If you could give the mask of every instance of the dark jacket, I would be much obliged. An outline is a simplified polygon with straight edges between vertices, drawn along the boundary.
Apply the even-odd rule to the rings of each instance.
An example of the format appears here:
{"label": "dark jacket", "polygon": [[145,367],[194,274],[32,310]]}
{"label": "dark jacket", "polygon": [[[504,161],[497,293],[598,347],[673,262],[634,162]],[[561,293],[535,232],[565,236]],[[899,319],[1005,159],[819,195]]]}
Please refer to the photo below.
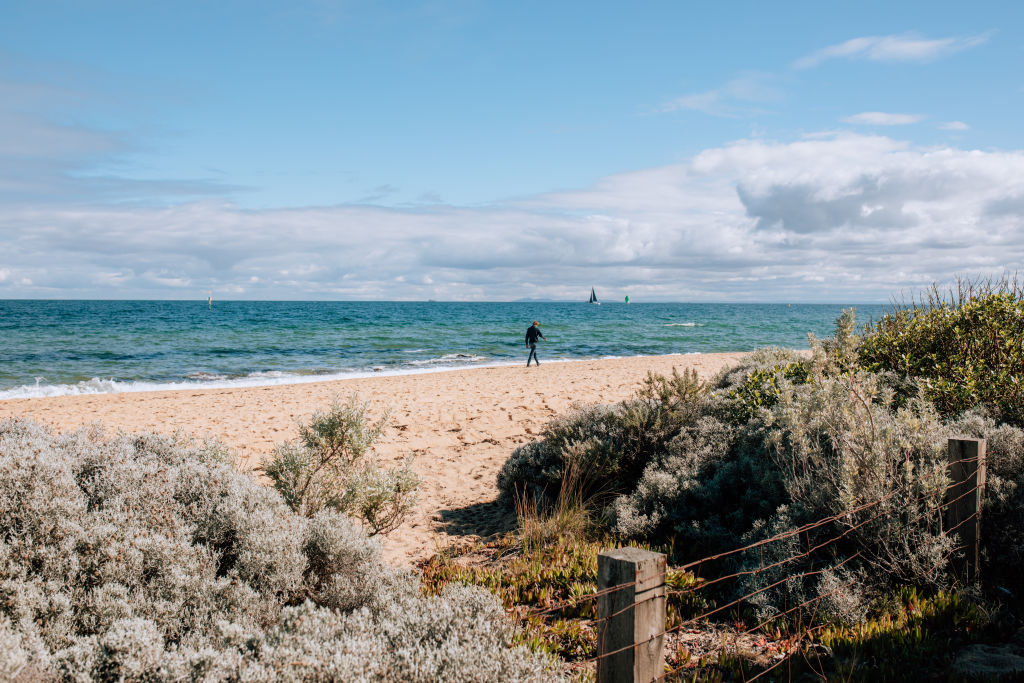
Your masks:
{"label": "dark jacket", "polygon": [[538,338],[546,339],[543,335],[540,330],[537,326],[531,325],[526,332],[526,344],[536,344]]}

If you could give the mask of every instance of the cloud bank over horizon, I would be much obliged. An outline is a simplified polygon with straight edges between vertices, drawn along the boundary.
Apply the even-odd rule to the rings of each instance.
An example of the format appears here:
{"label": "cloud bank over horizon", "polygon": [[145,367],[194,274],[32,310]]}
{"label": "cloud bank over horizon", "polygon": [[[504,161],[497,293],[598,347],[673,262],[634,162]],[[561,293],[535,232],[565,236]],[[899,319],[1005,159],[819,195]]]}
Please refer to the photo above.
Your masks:
{"label": "cloud bank over horizon", "polygon": [[174,6],[87,3],[14,7],[0,24],[0,298],[138,298],[217,299],[584,300],[593,285],[603,299],[641,301],[883,302],[932,283],[1017,272],[1024,264],[1024,135],[1015,115],[1024,104],[1020,75],[1004,66],[1019,60],[1022,5],[976,2],[968,12],[920,2],[898,7],[877,0],[850,6],[813,3],[691,6],[664,1],[610,12],[575,2],[552,8],[520,3],[347,3],[344,13],[324,13],[323,2],[302,0],[282,8],[182,0]]}
{"label": "cloud bank over horizon", "polygon": [[961,275],[990,275],[1021,269],[1024,257],[1024,152],[925,147],[883,136],[825,132],[785,143],[749,138],[702,151],[677,164],[609,176],[586,188],[532,196],[488,205],[386,207],[356,204],[260,210],[245,209],[218,199],[155,206],[128,204],[18,204],[0,213],[0,245],[5,255],[0,281],[1,298],[202,298],[209,289],[220,299],[410,299],[503,300],[523,298],[580,299],[595,285],[612,297],[628,293],[633,301],[884,301],[904,291]]}

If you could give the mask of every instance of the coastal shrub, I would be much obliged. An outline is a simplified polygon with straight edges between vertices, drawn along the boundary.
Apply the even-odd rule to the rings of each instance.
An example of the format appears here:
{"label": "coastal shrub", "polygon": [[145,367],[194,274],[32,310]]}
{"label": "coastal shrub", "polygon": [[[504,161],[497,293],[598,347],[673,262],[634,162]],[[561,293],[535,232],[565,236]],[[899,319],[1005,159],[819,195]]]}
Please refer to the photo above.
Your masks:
{"label": "coastal shrub", "polygon": [[968,408],[979,407],[990,413],[996,421],[1024,427],[1024,300],[1021,288],[1016,281],[962,283],[958,291],[945,294],[934,288],[920,301],[900,307],[864,329],[859,350],[861,363],[868,370],[893,372],[900,376],[920,378],[924,394],[946,418],[953,418]]}
{"label": "coastal shrub", "polygon": [[282,680],[411,681],[558,680],[544,658],[510,645],[514,633],[499,604],[483,591],[458,586],[425,598],[414,575],[382,564],[378,546],[347,516],[328,508],[309,518],[295,513],[272,489],[235,470],[220,448],[176,437],[118,435],[110,437],[93,428],[59,436],[28,420],[0,421],[0,677],[4,680]]}
{"label": "coastal shrub", "polygon": [[622,536],[659,543],[672,542],[690,554],[711,554],[732,546],[757,520],[769,517],[786,499],[782,474],[767,452],[763,420],[791,384],[810,381],[810,364],[806,356],[787,349],[768,348],[746,355],[737,365],[725,368],[708,385],[709,392],[701,401],[692,403],[692,413],[674,437],[653,454],[632,491],[616,499],[610,508],[611,529]]}
{"label": "coastal shrub", "polygon": [[948,560],[956,541],[942,531],[941,512],[942,494],[949,482],[946,473],[946,441],[952,433],[926,401],[898,408],[886,383],[876,375],[861,372],[839,377],[816,378],[814,382],[792,387],[772,412],[771,428],[766,440],[774,465],[784,476],[786,504],[743,537],[744,544],[835,517],[833,521],[813,526],[800,534],[739,555],[735,562],[744,569],[785,562],[776,567],[743,577],[737,589],[743,593],[764,589],[753,598],[764,618],[784,605],[800,604],[820,593],[819,587],[837,582],[833,571],[772,585],[803,572],[835,566],[840,575],[850,573],[849,589],[831,594],[846,605],[840,610],[835,599],[830,601],[836,614],[855,614],[858,593],[864,601],[891,585],[906,584],[937,589],[948,586]]}
{"label": "coastal shrub", "polygon": [[705,416],[679,434],[648,466],[633,491],[616,499],[611,508],[612,529],[621,536],[659,543],[671,542],[690,559],[731,547],[741,535],[749,531],[754,521],[770,515],[783,501],[784,491],[779,473],[763,450],[740,447],[738,435],[734,427],[711,416]]}
{"label": "coastal shrub", "polygon": [[389,533],[399,527],[414,507],[419,482],[408,459],[400,469],[380,470],[373,455],[373,444],[383,433],[388,419],[387,414],[374,423],[368,419],[368,405],[353,394],[343,404],[336,399],[327,411],[315,411],[307,424],[299,424],[299,438],[282,444],[262,464],[262,468],[286,502],[301,515],[312,516],[327,508],[352,515],[361,520],[371,535]]}
{"label": "coastal shrub", "polygon": [[744,355],[732,364],[722,369],[708,384],[708,387],[721,401],[747,383],[750,375],[761,371],[777,369],[806,360],[804,356],[794,350],[776,347],[768,347],[753,351]]}
{"label": "coastal shrub", "polygon": [[[938,588],[947,585],[946,562],[955,542],[941,533],[939,494],[945,485],[946,439],[953,433],[927,401],[897,402],[889,377],[857,370],[850,361],[855,358],[852,311],[840,318],[841,333],[824,343],[814,340],[810,356],[774,349],[758,351],[715,378],[704,416],[650,463],[633,491],[614,501],[613,529],[620,535],[656,543],[672,543],[682,562],[743,546],[866,505],[865,510],[731,557],[717,566],[722,573],[743,572],[780,561],[778,568],[747,574],[722,590],[735,596],[758,591],[753,601],[764,618],[786,605],[799,604],[819,594],[819,586],[831,586],[822,600],[835,617],[853,618],[864,610],[869,597],[890,583],[907,583]],[[812,566],[822,569],[856,554],[855,561],[804,579],[786,580]],[[820,552],[801,557],[806,550],[839,537]],[[838,577],[844,578],[849,590],[833,590]]]}
{"label": "coastal shrub", "polygon": [[612,406],[579,406],[567,415],[555,418],[546,425],[539,439],[516,449],[503,466],[497,477],[498,488],[508,501],[523,495],[549,502],[556,500],[562,488],[567,468],[579,472],[578,493],[585,500],[603,500],[632,489],[652,457],[663,450],[684,426],[697,418],[705,388],[694,372],[680,374],[675,369],[670,377],[649,374],[632,398]]}

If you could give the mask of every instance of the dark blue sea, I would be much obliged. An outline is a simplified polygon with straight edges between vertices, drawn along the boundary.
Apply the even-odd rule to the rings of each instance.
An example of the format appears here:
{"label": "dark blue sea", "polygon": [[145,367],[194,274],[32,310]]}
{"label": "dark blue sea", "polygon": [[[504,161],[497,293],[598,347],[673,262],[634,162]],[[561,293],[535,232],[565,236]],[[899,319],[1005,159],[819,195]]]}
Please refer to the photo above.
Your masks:
{"label": "dark blue sea", "polygon": [[[206,301],[118,301],[0,300],[0,399],[85,393],[282,384],[385,373],[396,374],[525,362],[524,333],[532,320],[538,320],[547,339],[538,349],[541,361],[752,350],[764,346],[808,347],[807,335],[829,336],[844,305],[794,304],[579,303],[319,302],[215,301],[209,309]],[[889,306],[856,305],[858,321],[881,317]]]}

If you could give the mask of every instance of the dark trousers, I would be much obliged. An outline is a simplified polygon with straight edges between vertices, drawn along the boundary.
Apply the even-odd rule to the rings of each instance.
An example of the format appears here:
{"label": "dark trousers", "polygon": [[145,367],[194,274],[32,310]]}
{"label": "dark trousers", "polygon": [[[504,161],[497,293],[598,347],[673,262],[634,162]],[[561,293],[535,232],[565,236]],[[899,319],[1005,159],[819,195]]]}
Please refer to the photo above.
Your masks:
{"label": "dark trousers", "polygon": [[536,354],[536,343],[533,343],[529,345],[530,347],[530,353],[528,357],[527,366],[528,368],[532,359],[539,367],[539,361]]}

